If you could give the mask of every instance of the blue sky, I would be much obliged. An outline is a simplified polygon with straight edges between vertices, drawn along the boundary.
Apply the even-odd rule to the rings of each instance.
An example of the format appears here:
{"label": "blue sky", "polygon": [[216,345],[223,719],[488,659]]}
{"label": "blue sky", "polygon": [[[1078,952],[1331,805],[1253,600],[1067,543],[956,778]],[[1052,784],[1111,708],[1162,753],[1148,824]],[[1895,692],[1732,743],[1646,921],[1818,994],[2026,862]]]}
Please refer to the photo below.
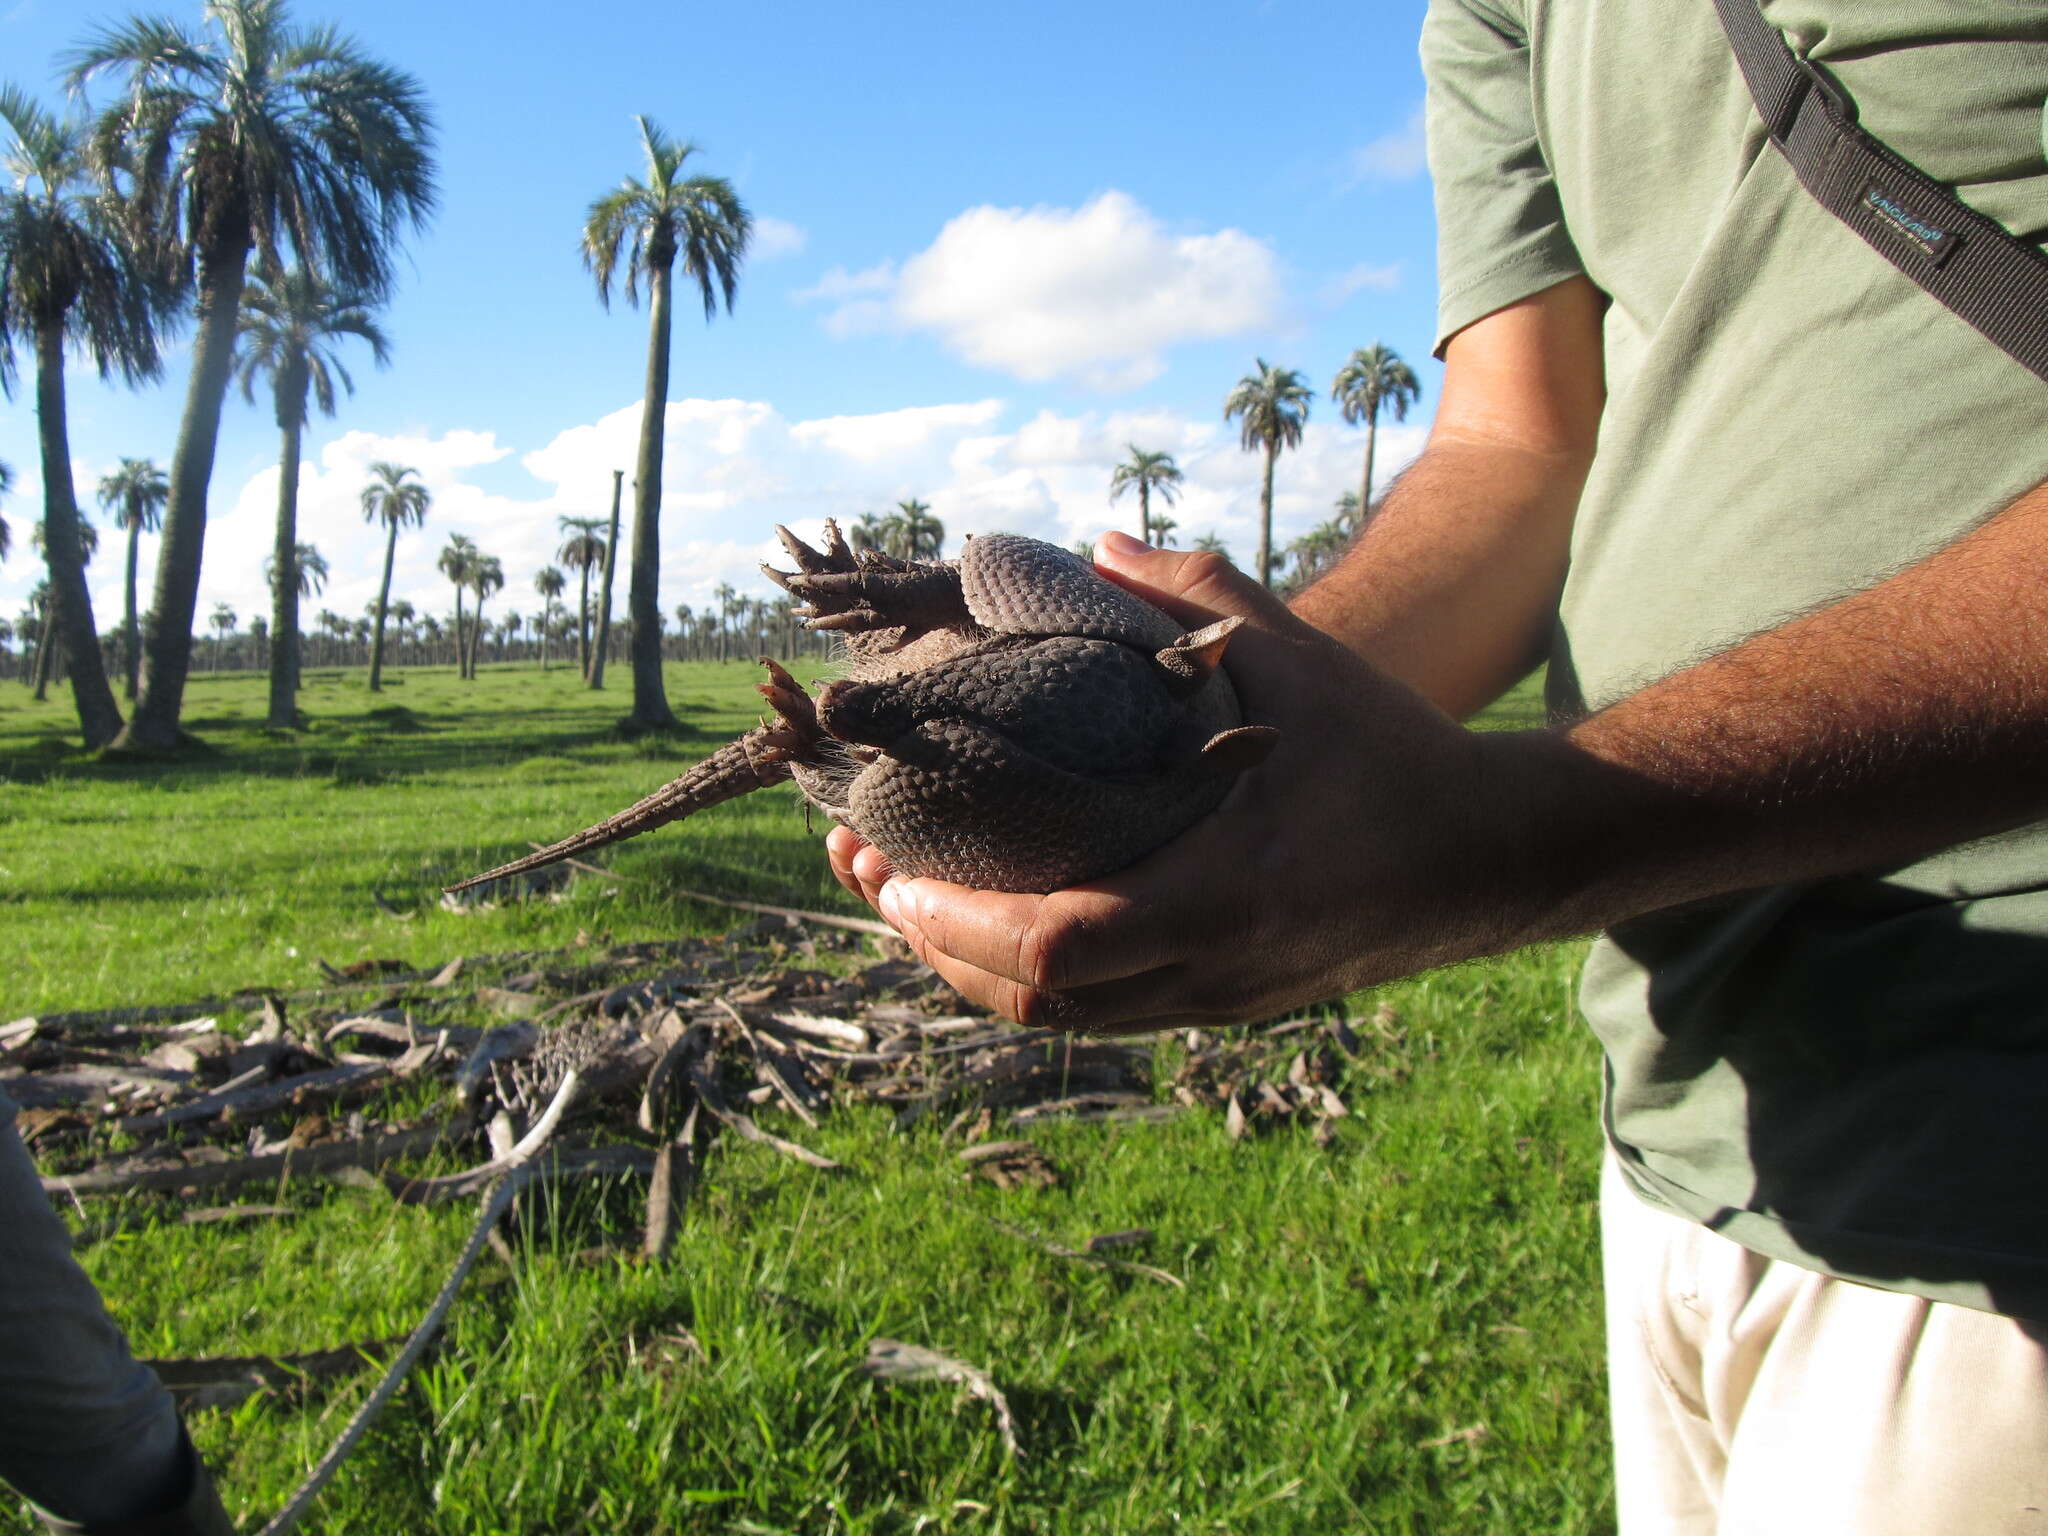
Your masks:
{"label": "blue sky", "polygon": [[[450,532],[465,532],[505,562],[508,607],[534,609],[531,579],[557,542],[557,516],[604,511],[612,467],[630,468],[646,342],[642,311],[600,308],[575,242],[589,200],[640,169],[634,112],[701,146],[696,168],[731,178],[760,225],[734,314],[708,325],[679,303],[664,491],[663,607],[703,603],[717,581],[768,591],[753,569],[777,520],[809,525],[921,495],[954,535],[1004,528],[1067,541],[1136,515],[1107,505],[1106,482],[1127,441],[1175,452],[1189,480],[1177,514],[1185,535],[1215,530],[1246,560],[1256,539],[1257,463],[1220,419],[1221,399],[1258,356],[1302,371],[1320,392],[1306,442],[1280,466],[1279,539],[1309,528],[1357,478],[1362,438],[1327,402],[1328,382],[1353,347],[1384,340],[1417,368],[1425,394],[1405,427],[1382,427],[1382,465],[1412,454],[1435,403],[1433,220],[1420,150],[1419,0],[1355,3],[699,6],[299,0],[300,21],[333,21],[423,82],[438,113],[440,212],[403,258],[404,280],[384,319],[396,349],[388,371],[352,362],[358,391],[308,431],[300,529],[334,568],[322,606],[353,616],[373,594],[380,543],[353,510],[368,462],[389,457],[418,466],[436,495],[427,528],[402,540],[395,590],[437,613],[451,604],[432,557]],[[214,478],[203,601],[259,613],[278,450],[268,410],[231,403]],[[188,358],[182,340],[158,387],[128,392],[72,372],[72,451],[83,496],[123,454],[169,460]],[[55,56],[136,7],[61,0],[0,0],[0,76],[55,97]],[[4,514],[24,536],[41,495],[27,378],[0,408],[0,456],[18,475]],[[23,536],[0,572],[0,615],[13,617],[38,573]],[[91,571],[100,623],[117,619],[119,563],[112,540]],[[198,25],[197,5],[151,8]]]}

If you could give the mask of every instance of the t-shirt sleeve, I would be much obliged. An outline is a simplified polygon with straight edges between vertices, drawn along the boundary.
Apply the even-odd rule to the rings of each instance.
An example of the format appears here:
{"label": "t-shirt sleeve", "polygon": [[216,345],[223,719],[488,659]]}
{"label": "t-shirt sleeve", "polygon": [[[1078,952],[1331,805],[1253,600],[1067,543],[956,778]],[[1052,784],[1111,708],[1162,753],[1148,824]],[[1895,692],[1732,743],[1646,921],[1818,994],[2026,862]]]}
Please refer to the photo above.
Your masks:
{"label": "t-shirt sleeve", "polygon": [[1536,130],[1526,32],[1505,6],[1480,0],[1430,0],[1420,48],[1427,84],[1428,157],[1435,190],[1439,254],[1438,356],[1451,336],[1477,319],[1585,270],[1564,223],[1562,206]]}

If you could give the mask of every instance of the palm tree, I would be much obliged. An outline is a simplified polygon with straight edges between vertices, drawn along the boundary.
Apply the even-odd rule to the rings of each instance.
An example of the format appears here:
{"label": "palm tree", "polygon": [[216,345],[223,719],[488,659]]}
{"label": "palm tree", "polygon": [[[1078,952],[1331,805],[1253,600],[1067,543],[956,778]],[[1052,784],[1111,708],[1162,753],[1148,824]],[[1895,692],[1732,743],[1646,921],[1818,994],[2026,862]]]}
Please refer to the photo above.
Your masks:
{"label": "palm tree", "polygon": [[591,666],[591,646],[589,600],[590,571],[605,562],[608,545],[601,532],[605,525],[599,518],[558,517],[558,526],[567,536],[557,552],[557,558],[570,568],[579,571],[581,578],[578,624],[580,662],[584,678],[588,678]]}
{"label": "palm tree", "polygon": [[884,538],[892,553],[909,560],[935,560],[939,558],[945,534],[943,522],[931,515],[930,506],[915,497],[897,502],[895,511],[884,524]]}
{"label": "palm tree", "polygon": [[[0,517],[0,562],[4,562],[10,552],[11,542],[11,530],[4,517]],[[14,477],[12,468],[4,462],[0,462],[0,500],[4,500],[5,496],[11,491]]]}
{"label": "palm tree", "polygon": [[1298,371],[1270,366],[1261,358],[1256,360],[1257,372],[1243,377],[1224,403],[1224,419],[1241,418],[1241,446],[1246,450],[1263,449],[1264,458],[1261,503],[1261,530],[1256,574],[1264,587],[1272,586],[1272,512],[1274,465],[1281,450],[1299,445],[1313,395]]}
{"label": "palm tree", "polygon": [[0,385],[11,391],[16,341],[32,347],[51,592],[49,622],[64,652],[84,741],[93,748],[111,742],[124,726],[101,656],[79,551],[79,517],[70,454],[64,369],[67,347],[90,356],[102,378],[117,369],[131,382],[154,375],[158,368],[157,326],[169,295],[152,281],[121,232],[120,204],[112,194],[95,190],[88,158],[90,127],[82,117],[57,118],[13,85],[0,86],[0,160],[14,189],[0,198]]}
{"label": "palm tree", "polygon": [[541,667],[544,672],[547,668],[547,642],[551,621],[554,617],[559,599],[566,586],[566,580],[560,569],[551,565],[543,567],[535,577],[533,585],[537,593],[543,597],[544,605],[540,634],[541,646]]}
{"label": "palm tree", "polygon": [[594,276],[601,302],[608,308],[612,281],[624,255],[626,299],[637,304],[639,283],[646,281],[649,296],[650,332],[642,422],[635,471],[635,502],[629,606],[635,698],[629,722],[645,728],[675,723],[662,686],[658,610],[659,540],[663,438],[669,379],[672,272],[679,257],[685,279],[694,279],[709,324],[721,293],[728,313],[732,311],[740,268],[751,237],[753,220],[729,182],[721,177],[680,175],[696,146],[671,140],[645,116],[636,119],[647,165],[647,182],[630,177],[590,206],[583,233],[584,261]]}
{"label": "palm tree", "polygon": [[238,623],[238,615],[226,602],[216,602],[209,621],[216,632],[215,672],[221,670],[223,665],[222,648],[227,636],[232,633]]}
{"label": "palm tree", "polygon": [[388,617],[396,624],[399,656],[403,659],[406,648],[412,638],[413,622],[416,616],[416,609],[410,601],[401,599],[396,602],[386,602]]}
{"label": "palm tree", "polygon": [[1335,377],[1331,392],[1347,424],[1367,423],[1367,440],[1359,501],[1360,524],[1370,515],[1377,422],[1382,405],[1388,408],[1396,421],[1404,421],[1409,405],[1419,398],[1420,385],[1411,369],[1397,353],[1376,341],[1368,347],[1356,349]]}
{"label": "palm tree", "polygon": [[354,41],[330,27],[296,28],[285,0],[206,0],[204,31],[194,34],[166,20],[140,17],[102,30],[72,55],[66,85],[78,92],[102,74],[119,78],[124,94],[100,120],[95,155],[110,178],[122,164],[132,168],[136,227],[197,283],[197,328],[191,377],[173,463],[140,697],[121,743],[162,751],[176,746],[202,560],[207,496],[246,272],[252,252],[265,272],[300,265],[349,295],[378,296],[387,288],[396,240],[406,223],[419,228],[432,206],[431,122],[423,92],[415,79],[366,55]]}
{"label": "palm tree", "polygon": [[361,492],[360,503],[364,520],[371,522],[382,520],[387,526],[387,542],[377,603],[370,664],[369,691],[380,692],[384,639],[397,536],[402,527],[422,525],[431,502],[430,494],[413,469],[384,460],[371,464],[372,481]]}
{"label": "palm tree", "polygon": [[324,415],[336,413],[336,382],[353,394],[353,379],[335,354],[334,342],[350,335],[366,342],[379,366],[389,361],[388,341],[370,314],[363,294],[333,288],[302,267],[275,274],[260,274],[243,289],[235,372],[245,399],[253,402],[259,378],[270,382],[275,423],[281,432],[280,476],[272,564],[272,647],[267,725],[284,730],[298,722],[296,706],[300,583],[289,567],[298,546],[296,522],[301,446],[309,395]]}
{"label": "palm tree", "polygon": [[1294,564],[1287,584],[1291,591],[1299,591],[1312,583],[1337,562],[1349,545],[1351,534],[1340,516],[1320,524],[1292,542],[1286,551]]}
{"label": "palm tree", "polygon": [[[34,697],[40,702],[45,700],[54,665],[63,649],[60,621],[53,602],[43,604],[43,621],[33,681]],[[80,520],[75,527],[81,570],[95,558],[98,548],[98,530],[92,525]],[[46,521],[38,520],[31,530],[30,545],[34,553],[48,564],[49,552]]]}
{"label": "palm tree", "polygon": [[[169,487],[164,472],[149,459],[123,458],[115,471],[99,480],[98,499],[103,508],[115,514],[116,525],[127,532],[123,650],[126,698],[131,701],[136,697],[140,659],[140,643],[136,599],[139,535],[156,532]],[[4,537],[0,537],[0,552],[4,552]]]}
{"label": "palm tree", "polygon": [[888,526],[887,520],[880,514],[870,511],[860,513],[853,524],[848,527],[846,534],[850,547],[854,552],[883,550],[887,536]]}
{"label": "palm tree", "polygon": [[459,676],[466,676],[464,644],[466,633],[463,605],[463,594],[469,583],[471,572],[480,552],[471,540],[460,534],[451,534],[449,540],[437,557],[437,567],[455,586],[455,641]]}
{"label": "palm tree", "polygon": [[1149,509],[1150,497],[1156,492],[1168,506],[1175,503],[1183,475],[1171,454],[1141,450],[1134,444],[1127,444],[1131,457],[1113,471],[1110,483],[1110,499],[1113,504],[1127,491],[1136,489],[1140,504],[1140,542],[1152,543],[1152,522]]}
{"label": "palm tree", "polygon": [[[295,544],[290,563],[298,597],[302,599],[322,593],[330,574],[329,564],[316,546],[303,542]],[[278,565],[274,554],[265,558],[262,569],[266,585],[274,587],[278,579]]]}
{"label": "palm tree", "polygon": [[1225,542],[1213,530],[1197,537],[1191,546],[1194,551],[1217,554],[1227,561],[1231,560],[1230,552]]}
{"label": "palm tree", "polygon": [[614,483],[605,557],[603,561],[595,639],[588,670],[587,685],[594,690],[602,688],[611,625],[612,601],[619,537],[623,471],[613,470]]}
{"label": "palm tree", "polygon": [[498,557],[478,553],[470,564],[467,583],[476,600],[465,676],[472,680],[476,678],[478,661],[484,627],[483,608],[488,597],[504,587],[505,577]]}

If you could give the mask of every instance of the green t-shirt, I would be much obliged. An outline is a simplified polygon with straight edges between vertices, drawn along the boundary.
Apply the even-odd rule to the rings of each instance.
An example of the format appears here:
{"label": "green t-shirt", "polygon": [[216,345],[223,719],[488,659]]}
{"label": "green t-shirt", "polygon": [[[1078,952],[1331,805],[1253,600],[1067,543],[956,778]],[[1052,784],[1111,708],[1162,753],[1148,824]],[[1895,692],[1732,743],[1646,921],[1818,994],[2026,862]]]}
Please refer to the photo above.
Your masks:
{"label": "green t-shirt", "polygon": [[[1611,297],[1603,326],[1608,395],[1596,463],[1579,506],[1552,656],[1553,706],[1564,714],[1600,707],[1721,648],[1867,586],[1951,541],[2048,476],[2048,388],[1899,273],[1808,195],[1763,132],[1709,0],[1432,0],[1422,43],[1440,230],[1441,335],[1579,272]],[[1765,1254],[1862,1281],[2022,1316],[2048,1319],[2048,822],[1871,875],[1771,889],[1629,921],[1601,940],[1586,970],[1581,1002],[1608,1052],[1607,1133],[1638,1191]],[[2040,0],[1772,0],[1764,14],[1852,95],[1866,129],[2024,239],[2048,238],[2048,4]],[[1883,636],[1871,636],[1870,666],[1884,668]]]}

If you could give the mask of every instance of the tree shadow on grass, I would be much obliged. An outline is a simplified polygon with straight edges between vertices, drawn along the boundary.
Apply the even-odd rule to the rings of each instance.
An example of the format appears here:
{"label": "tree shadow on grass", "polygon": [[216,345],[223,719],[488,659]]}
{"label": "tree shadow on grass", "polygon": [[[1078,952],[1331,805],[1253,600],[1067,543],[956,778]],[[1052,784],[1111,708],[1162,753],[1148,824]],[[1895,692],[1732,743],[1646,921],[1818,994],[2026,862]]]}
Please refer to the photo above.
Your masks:
{"label": "tree shadow on grass", "polygon": [[614,725],[593,725],[587,710],[541,707],[522,709],[490,727],[473,716],[441,716],[396,706],[382,707],[326,716],[297,731],[274,731],[245,717],[219,716],[194,718],[192,743],[167,756],[85,751],[74,741],[48,734],[0,741],[0,783],[41,784],[58,778],[112,784],[152,784],[164,787],[237,775],[282,779],[330,777],[373,783],[439,772],[497,767],[529,759],[627,745],[633,755],[679,763],[723,744],[733,734],[716,726],[682,725],[674,729],[623,736]]}

